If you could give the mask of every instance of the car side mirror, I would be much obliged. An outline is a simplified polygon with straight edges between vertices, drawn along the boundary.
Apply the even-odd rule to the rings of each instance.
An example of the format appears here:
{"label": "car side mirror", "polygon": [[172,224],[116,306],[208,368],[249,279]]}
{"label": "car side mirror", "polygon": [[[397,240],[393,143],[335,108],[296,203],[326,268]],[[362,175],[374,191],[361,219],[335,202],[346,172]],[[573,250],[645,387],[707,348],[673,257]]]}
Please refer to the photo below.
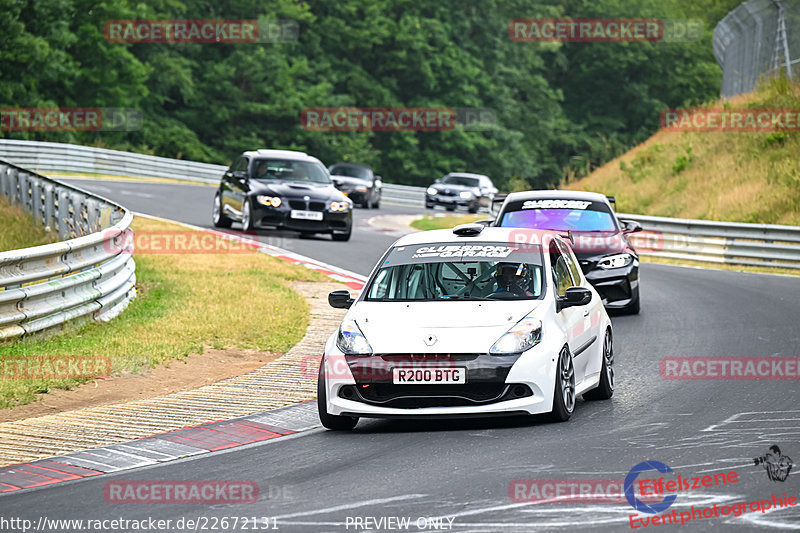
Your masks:
{"label": "car side mirror", "polygon": [[493,225],[494,221],[494,219],[482,219],[484,220],[479,220],[474,222],[474,224],[479,224],[485,226],[483,227],[488,227]]}
{"label": "car side mirror", "polygon": [[336,308],[345,309],[349,309],[352,305],[354,303],[354,299],[352,299],[348,290],[336,290],[329,293],[328,298],[328,302],[331,307]]}
{"label": "car side mirror", "polygon": [[574,286],[566,289],[564,297],[557,297],[556,301],[557,313],[566,308],[587,305],[592,300],[592,293],[588,288]]}
{"label": "car side mirror", "polygon": [[619,220],[624,226],[623,233],[632,233],[644,231],[640,223],[636,221],[632,220]]}
{"label": "car side mirror", "polygon": [[234,178],[242,180],[246,179],[247,176],[245,171],[235,171],[231,174]]}
{"label": "car side mirror", "polygon": [[382,177],[380,176],[375,176],[374,181],[375,186],[380,188],[381,186],[382,188]]}

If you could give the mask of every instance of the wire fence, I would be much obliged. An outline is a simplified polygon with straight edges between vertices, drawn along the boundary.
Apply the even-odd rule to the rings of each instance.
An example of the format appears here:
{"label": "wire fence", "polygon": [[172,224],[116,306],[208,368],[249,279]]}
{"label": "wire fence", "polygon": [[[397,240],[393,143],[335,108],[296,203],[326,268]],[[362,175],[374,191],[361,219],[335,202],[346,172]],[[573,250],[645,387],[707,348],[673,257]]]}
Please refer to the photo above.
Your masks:
{"label": "wire fence", "polygon": [[800,0],[748,0],[732,11],[716,25],[713,36],[713,48],[715,57],[723,72],[721,91],[722,97],[730,97],[753,90],[761,77],[773,77],[782,72],[791,79],[795,77],[800,67]]}

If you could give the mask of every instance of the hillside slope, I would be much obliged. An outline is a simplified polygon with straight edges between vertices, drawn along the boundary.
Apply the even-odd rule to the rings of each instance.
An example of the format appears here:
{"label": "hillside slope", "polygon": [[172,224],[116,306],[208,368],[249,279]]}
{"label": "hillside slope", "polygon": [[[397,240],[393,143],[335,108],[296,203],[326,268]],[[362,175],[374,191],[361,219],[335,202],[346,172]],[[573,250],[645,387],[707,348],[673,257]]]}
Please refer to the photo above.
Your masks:
{"label": "hillside slope", "polygon": [[[594,191],[616,196],[619,212],[672,217],[762,223],[800,225],[800,133],[688,132],[669,132],[661,130],[645,142],[596,170],[584,179],[561,185],[566,189]],[[800,110],[800,84],[777,79],[755,92],[724,101],[707,104],[707,108],[778,108]]]}

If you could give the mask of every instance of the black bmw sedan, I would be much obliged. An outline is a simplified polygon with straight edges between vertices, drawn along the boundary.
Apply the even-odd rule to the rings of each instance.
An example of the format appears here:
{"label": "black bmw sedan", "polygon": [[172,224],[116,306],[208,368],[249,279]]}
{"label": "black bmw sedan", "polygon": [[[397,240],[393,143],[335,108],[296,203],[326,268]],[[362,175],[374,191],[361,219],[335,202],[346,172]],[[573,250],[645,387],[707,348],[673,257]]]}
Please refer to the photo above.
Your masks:
{"label": "black bmw sedan", "polygon": [[320,233],[331,234],[334,241],[348,241],[352,231],[352,212],[353,202],[335,188],[327,170],[319,160],[302,152],[277,150],[245,151],[223,175],[213,205],[212,220],[215,227],[228,228],[234,222],[240,222],[243,230],[248,231],[258,228],[272,228],[299,232],[305,235]]}
{"label": "black bmw sedan", "polygon": [[335,186],[349,197],[354,202],[364,208],[379,208],[381,199],[382,181],[380,176],[375,175],[370,167],[353,163],[337,163],[328,168]]}
{"label": "black bmw sedan", "polygon": [[[639,256],[629,239],[630,234],[643,230],[637,221],[618,219],[607,197],[596,193],[579,191],[545,190],[520,192],[509,194],[502,205],[494,222],[497,226],[571,233],[574,241],[573,248],[587,280],[593,285],[600,295],[606,308],[632,314],[640,313],[640,301]],[[521,242],[526,242],[526,232],[522,231],[514,237]],[[532,232],[531,239],[537,235]]]}

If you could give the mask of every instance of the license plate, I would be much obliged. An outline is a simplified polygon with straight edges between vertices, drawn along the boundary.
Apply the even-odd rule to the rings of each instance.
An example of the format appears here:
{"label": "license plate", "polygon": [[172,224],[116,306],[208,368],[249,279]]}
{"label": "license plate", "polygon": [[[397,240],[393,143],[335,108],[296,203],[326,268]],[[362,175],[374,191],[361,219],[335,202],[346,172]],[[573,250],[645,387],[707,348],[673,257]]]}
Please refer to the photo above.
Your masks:
{"label": "license plate", "polygon": [[320,221],[323,220],[323,213],[316,211],[296,210],[292,210],[290,214],[291,218],[295,219],[312,220]]}
{"label": "license plate", "polygon": [[466,383],[466,368],[462,367],[454,368],[393,368],[393,384],[462,384]]}

